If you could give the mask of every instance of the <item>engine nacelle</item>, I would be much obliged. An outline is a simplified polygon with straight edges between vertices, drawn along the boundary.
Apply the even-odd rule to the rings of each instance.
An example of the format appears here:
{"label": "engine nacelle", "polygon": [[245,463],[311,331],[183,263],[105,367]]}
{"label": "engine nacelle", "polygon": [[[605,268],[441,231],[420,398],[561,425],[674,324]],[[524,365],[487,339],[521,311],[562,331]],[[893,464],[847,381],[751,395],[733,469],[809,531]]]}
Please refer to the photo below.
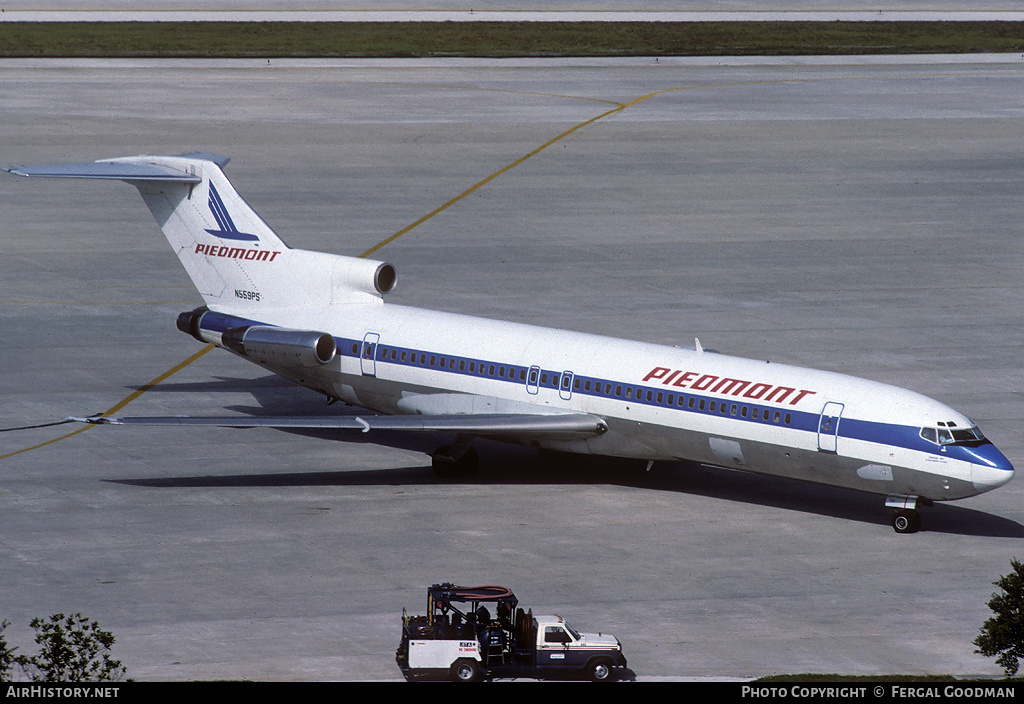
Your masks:
{"label": "engine nacelle", "polygon": [[202,306],[190,311],[180,313],[177,319],[177,328],[181,331],[204,343],[219,343],[221,334],[231,328],[258,325],[262,324],[248,319],[212,311],[206,306]]}
{"label": "engine nacelle", "polygon": [[[397,270],[390,263],[363,260],[359,260],[349,269],[349,274],[359,277],[366,281],[372,281],[373,291],[382,295],[389,293],[395,288],[398,278]],[[366,276],[371,266],[373,268],[372,275]],[[366,265],[361,264],[366,261]]]}
{"label": "engine nacelle", "polygon": [[276,292],[268,290],[267,295],[284,296],[291,306],[318,306],[326,304],[347,304],[380,300],[396,287],[398,276],[394,267],[387,262],[307,250],[287,250],[290,266],[288,273],[288,286],[280,285]]}
{"label": "engine nacelle", "polygon": [[337,351],[335,340],[330,334],[314,331],[297,330],[267,326],[254,325],[229,328],[222,333],[221,338],[222,345],[247,357],[254,362],[288,367],[296,365],[307,367],[323,365],[334,359]]}
{"label": "engine nacelle", "polygon": [[201,335],[200,330],[200,323],[202,318],[209,310],[206,306],[202,306],[191,311],[184,312],[178,315],[176,323],[177,327],[180,331],[190,335],[201,342],[206,342]]}

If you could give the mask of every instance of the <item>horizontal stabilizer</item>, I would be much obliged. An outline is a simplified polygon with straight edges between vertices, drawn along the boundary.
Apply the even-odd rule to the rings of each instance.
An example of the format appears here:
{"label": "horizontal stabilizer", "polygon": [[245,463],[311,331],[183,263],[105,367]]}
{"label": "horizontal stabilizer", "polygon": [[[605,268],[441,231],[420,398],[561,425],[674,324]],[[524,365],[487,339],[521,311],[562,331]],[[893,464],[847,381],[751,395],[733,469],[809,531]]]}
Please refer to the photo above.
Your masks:
{"label": "horizontal stabilizer", "polygon": [[242,428],[256,427],[322,429],[348,429],[366,432],[372,430],[422,432],[454,432],[484,435],[589,437],[599,435],[608,430],[602,418],[588,414],[566,413],[541,415],[511,414],[442,415],[438,416],[416,415],[378,416],[374,415],[227,417],[169,416],[159,417],[104,417],[72,418],[68,419],[93,424],[203,426]]}
{"label": "horizontal stabilizer", "polygon": [[103,179],[133,181],[155,181],[197,184],[203,181],[201,177],[162,165],[133,162],[129,163],[114,161],[101,161],[97,162],[32,166],[6,168],[5,170],[16,175],[30,177]]}
{"label": "horizontal stabilizer", "polygon": [[[366,259],[290,248],[235,190],[222,169],[231,159],[214,154],[198,152],[174,156],[143,155],[80,163],[9,167],[4,170],[18,176],[43,178],[120,180],[136,187],[209,309],[255,320],[254,312],[321,308],[327,305],[363,303],[379,304],[397,283],[397,274],[391,265]],[[278,323],[264,316],[260,319],[271,325]]]}

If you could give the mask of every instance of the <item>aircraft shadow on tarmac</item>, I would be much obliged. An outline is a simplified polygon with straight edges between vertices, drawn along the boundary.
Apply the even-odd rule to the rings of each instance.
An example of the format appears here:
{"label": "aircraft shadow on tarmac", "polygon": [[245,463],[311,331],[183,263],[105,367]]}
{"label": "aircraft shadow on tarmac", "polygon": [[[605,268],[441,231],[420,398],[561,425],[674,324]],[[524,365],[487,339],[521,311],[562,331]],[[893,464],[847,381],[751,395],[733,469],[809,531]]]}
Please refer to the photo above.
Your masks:
{"label": "aircraft shadow on tarmac", "polygon": [[[321,471],[316,469],[268,474],[224,475],[211,474],[147,479],[109,479],[111,483],[158,488],[443,485],[611,485],[666,492],[675,492],[887,526],[890,516],[880,495],[680,461],[658,463],[648,472],[643,461],[548,452],[481,439],[474,443],[480,455],[480,468],[473,476],[441,479],[434,474],[429,462],[419,467]],[[219,381],[160,385],[150,390],[210,393],[248,391],[260,402],[258,406],[198,406],[196,415],[222,414],[226,409],[243,415],[366,414],[352,407],[326,408],[321,397],[275,376],[254,379],[223,379]],[[923,509],[922,531],[991,537],[1024,537],[1024,526],[1011,520],[957,505],[938,503]],[[283,432],[322,439],[326,442],[366,443],[428,454],[455,436],[403,432],[362,433],[349,430],[301,429],[276,430],[240,429],[236,432]]]}

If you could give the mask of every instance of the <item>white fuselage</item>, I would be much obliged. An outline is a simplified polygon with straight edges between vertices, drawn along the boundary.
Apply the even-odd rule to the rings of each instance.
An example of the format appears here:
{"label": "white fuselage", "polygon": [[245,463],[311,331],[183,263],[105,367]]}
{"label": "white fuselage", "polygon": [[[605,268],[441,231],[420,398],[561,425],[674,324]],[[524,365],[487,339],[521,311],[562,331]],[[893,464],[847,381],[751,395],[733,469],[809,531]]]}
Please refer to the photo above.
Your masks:
{"label": "white fuselage", "polygon": [[[708,353],[385,304],[382,297],[393,289],[397,275],[389,263],[289,248],[238,195],[222,171],[228,159],[203,153],[178,156],[138,156],[81,164],[11,168],[21,176],[120,179],[136,186],[209,309],[179,316],[179,327],[201,339],[221,344],[271,370],[330,397],[388,414],[418,414],[445,419],[503,418],[517,423],[475,426],[478,435],[573,452],[658,460],[685,460],[802,479],[889,495],[894,506],[904,496],[910,509],[917,499],[957,499],[998,487],[1013,478],[1013,466],[963,415],[929,398],[896,387],[837,374]],[[589,424],[588,432],[553,434],[538,415],[583,413]],[[252,356],[246,346],[245,327],[256,329]]]}
{"label": "white fuselage", "polygon": [[[586,439],[534,439],[530,445],[578,453],[660,460],[684,460],[802,479],[890,495],[919,496],[937,500],[963,498],[1000,486],[1012,477],[1012,466],[993,446],[938,445],[921,438],[921,428],[945,424],[971,428],[969,419],[935,400],[897,387],[839,374],[717,354],[380,303],[333,307],[307,312],[260,310],[258,322],[321,330],[335,336],[339,354],[326,366],[300,369],[264,366],[309,387],[358,406],[390,414],[442,414],[524,412],[584,412],[604,418],[609,432]],[[218,342],[217,332],[204,331],[204,338]],[[244,310],[233,309],[230,314],[244,318]]]}

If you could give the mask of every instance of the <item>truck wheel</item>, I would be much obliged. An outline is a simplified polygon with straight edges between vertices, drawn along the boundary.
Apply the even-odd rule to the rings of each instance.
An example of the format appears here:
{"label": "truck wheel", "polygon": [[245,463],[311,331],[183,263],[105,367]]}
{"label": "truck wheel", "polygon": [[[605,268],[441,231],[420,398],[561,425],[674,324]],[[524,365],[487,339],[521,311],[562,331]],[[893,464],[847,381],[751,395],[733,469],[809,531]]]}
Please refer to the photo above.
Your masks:
{"label": "truck wheel", "polygon": [[455,682],[468,682],[479,681],[481,674],[481,669],[479,663],[474,660],[459,660],[450,667],[450,679]]}
{"label": "truck wheel", "polygon": [[588,678],[594,682],[602,682],[611,681],[614,677],[614,672],[611,663],[606,660],[598,660],[588,663],[586,670]]}

